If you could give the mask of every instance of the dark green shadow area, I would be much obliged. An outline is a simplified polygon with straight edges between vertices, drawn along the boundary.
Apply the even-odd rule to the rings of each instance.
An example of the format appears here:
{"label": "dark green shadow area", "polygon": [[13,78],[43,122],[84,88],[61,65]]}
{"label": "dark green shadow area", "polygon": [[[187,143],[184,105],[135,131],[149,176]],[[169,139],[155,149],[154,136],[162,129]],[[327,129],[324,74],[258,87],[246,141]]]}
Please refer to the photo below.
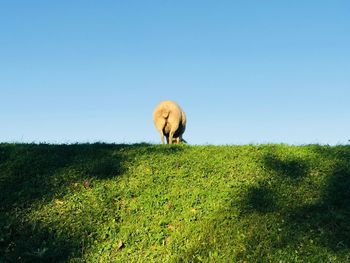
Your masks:
{"label": "dark green shadow area", "polygon": [[291,210],[286,213],[286,227],[290,234],[294,233],[295,240],[299,240],[308,235],[315,238],[319,243],[335,252],[340,251],[348,251],[350,248],[350,146],[326,147],[313,146],[311,150],[322,158],[331,160],[334,164],[329,172],[324,185],[320,192],[320,197],[318,201],[312,204],[301,205]]}
{"label": "dark green shadow area", "polygon": [[301,179],[307,175],[309,171],[308,165],[306,161],[300,158],[292,157],[282,159],[277,156],[272,152],[273,153],[269,153],[264,156],[263,161],[265,165],[272,173],[276,174],[276,176],[281,177],[288,177],[291,179]]}
{"label": "dark green shadow area", "polygon": [[[258,234],[247,240],[247,246],[251,252],[245,254],[243,258],[268,258],[265,248],[259,244],[265,244],[277,250],[292,249],[299,251],[299,258],[305,257],[314,260],[313,252],[316,256],[317,251],[312,251],[311,244],[315,243],[319,246],[324,247],[326,251],[332,251],[340,255],[349,251],[350,247],[350,146],[329,147],[325,146],[309,146],[310,153],[315,154],[313,158],[308,160],[297,158],[292,155],[280,160],[274,153],[267,154],[264,158],[264,165],[269,169],[272,176],[267,178],[256,187],[249,188],[244,200],[251,209],[243,211],[242,218],[251,218],[253,213],[274,213],[270,215],[266,214],[260,216],[261,224],[257,229]],[[321,174],[325,181],[320,186],[312,184],[313,176],[320,176]],[[330,163],[327,169],[323,168],[322,161]],[[316,260],[324,261],[327,257],[321,257]],[[264,185],[269,184],[268,190]]]}
{"label": "dark green shadow area", "polygon": [[103,180],[114,179],[125,175],[126,170],[133,162],[136,157],[153,153],[169,155],[181,151],[181,147],[159,147],[145,143],[129,145],[96,143],[90,144],[57,145],[43,144],[5,144],[0,144],[0,262],[64,262],[75,258],[79,262],[83,251],[84,243],[93,241],[97,225],[93,223],[94,218],[103,218],[103,213],[114,214],[117,224],[119,219],[118,211],[110,205],[110,199],[118,199],[118,193],[113,196],[105,197],[101,200],[100,205],[96,212],[86,211],[86,224],[76,233],[62,232],[58,233],[44,225],[38,224],[34,225],[24,218],[27,212],[31,210],[37,203],[43,204],[51,202],[55,198],[63,196],[70,190],[73,183],[79,187],[87,189],[93,187],[96,180]]}
{"label": "dark green shadow area", "polygon": [[241,208],[241,210],[247,213],[251,212],[266,213],[272,212],[278,209],[276,201],[277,196],[272,187],[265,185],[261,183],[257,186],[256,186],[249,188],[247,192],[242,201]]}
{"label": "dark green shadow area", "polygon": [[216,213],[215,218],[207,222],[208,227],[201,237],[202,243],[192,247],[183,254],[178,256],[178,261],[193,262],[201,262],[202,259],[215,258],[220,262],[345,262],[349,262],[350,256],[350,146],[325,146],[311,145],[299,147],[308,152],[304,157],[290,153],[282,153],[274,149],[265,150],[258,162],[265,171],[266,175],[257,179],[256,183],[246,188],[242,188],[239,194],[235,190],[231,196],[231,200],[226,208]]}

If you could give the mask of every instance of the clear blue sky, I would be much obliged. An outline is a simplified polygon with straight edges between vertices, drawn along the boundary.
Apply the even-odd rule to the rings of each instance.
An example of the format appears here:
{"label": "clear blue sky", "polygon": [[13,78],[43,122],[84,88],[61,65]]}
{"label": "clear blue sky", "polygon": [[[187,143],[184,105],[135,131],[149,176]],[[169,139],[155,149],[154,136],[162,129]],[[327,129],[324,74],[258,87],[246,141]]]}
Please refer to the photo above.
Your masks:
{"label": "clear blue sky", "polygon": [[153,125],[151,112],[158,102],[165,99],[176,100],[188,115],[188,126],[184,137],[190,144],[234,144],[280,142],[295,144],[320,143],[347,143],[350,137],[350,0],[311,1],[206,1],[202,0],[116,1],[38,1],[13,0],[0,2],[0,141],[69,143],[102,141],[109,142],[161,142]]}

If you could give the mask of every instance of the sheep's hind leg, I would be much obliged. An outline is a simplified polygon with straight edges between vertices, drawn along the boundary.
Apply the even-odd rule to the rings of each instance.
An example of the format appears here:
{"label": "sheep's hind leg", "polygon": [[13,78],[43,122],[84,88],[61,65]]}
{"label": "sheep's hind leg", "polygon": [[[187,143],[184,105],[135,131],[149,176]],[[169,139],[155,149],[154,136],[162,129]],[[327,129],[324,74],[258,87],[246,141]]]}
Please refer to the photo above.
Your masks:
{"label": "sheep's hind leg", "polygon": [[169,134],[169,138],[168,143],[171,144],[173,143],[173,138],[174,132],[171,131]]}
{"label": "sheep's hind leg", "polygon": [[161,139],[162,144],[164,144],[164,135],[162,131],[160,131]]}

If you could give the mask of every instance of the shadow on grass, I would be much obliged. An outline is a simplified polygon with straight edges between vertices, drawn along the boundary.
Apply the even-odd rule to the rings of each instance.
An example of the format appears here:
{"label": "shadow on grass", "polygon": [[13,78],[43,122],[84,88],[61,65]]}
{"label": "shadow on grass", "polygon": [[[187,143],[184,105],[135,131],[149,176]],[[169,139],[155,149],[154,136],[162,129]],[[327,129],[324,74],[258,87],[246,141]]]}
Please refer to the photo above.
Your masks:
{"label": "shadow on grass", "polygon": [[[36,199],[47,198],[57,193],[60,189],[73,181],[88,179],[104,179],[118,176],[124,172],[123,163],[131,157],[123,155],[122,151],[126,148],[131,146],[99,144],[51,145],[43,144],[37,145],[33,144],[13,145],[1,145],[1,150],[5,152],[7,157],[0,162],[1,170],[0,188],[1,204],[4,208],[9,208],[14,205],[17,207],[24,207]],[[59,173],[63,173],[70,170],[71,174],[58,177]]]}
{"label": "shadow on grass", "polygon": [[277,208],[276,198],[276,194],[272,188],[266,185],[259,184],[261,185],[257,186],[256,186],[249,188],[244,199],[242,203],[242,210],[245,210],[245,212],[254,211],[261,213],[267,213],[275,211]]}
{"label": "shadow on grass", "polygon": [[[214,219],[207,223],[208,227],[201,237],[202,244],[191,248],[177,258],[181,261],[189,261],[193,262],[213,258],[225,262],[268,262],[282,260],[282,261],[327,262],[330,255],[335,256],[337,262],[350,262],[350,146],[327,147],[327,146],[314,146],[305,146],[310,154],[305,160],[287,153],[282,159],[273,151],[269,151],[262,159],[262,166],[266,168],[267,175],[262,179],[252,186],[248,187],[240,197],[241,202],[237,202],[237,194],[233,194],[231,204],[223,210],[218,211]],[[321,177],[323,182],[313,183]],[[219,245],[216,240],[220,240]]]}
{"label": "shadow on grass", "polygon": [[[53,262],[66,261],[73,257],[81,258],[82,252],[82,245],[84,238],[81,233],[69,233],[57,235],[45,226],[33,225],[22,218],[37,203],[47,203],[58,197],[63,196],[71,184],[79,184],[85,187],[90,187],[91,181],[113,178],[123,175],[138,155],[157,153],[164,154],[170,154],[180,151],[181,147],[162,147],[145,144],[121,145],[96,143],[94,144],[56,145],[40,144],[0,144],[0,261],[9,262],[17,261],[30,262]],[[94,230],[86,229],[87,233]]]}
{"label": "shadow on grass", "polygon": [[291,232],[294,230],[290,226],[294,226],[297,230],[297,234],[295,234],[295,238],[300,240],[305,233],[315,236],[320,244],[336,252],[350,249],[350,146],[325,147],[313,146],[312,151],[321,157],[319,159],[324,159],[332,162],[333,164],[328,174],[323,188],[321,191],[319,200],[312,204],[301,205],[286,214],[286,227]]}
{"label": "shadow on grass", "polygon": [[307,165],[306,161],[300,158],[292,157],[281,159],[275,154],[273,153],[267,153],[263,159],[264,164],[270,171],[274,173],[278,176],[283,178],[284,177],[288,177],[292,179],[301,179],[307,175],[309,171],[308,165]]}
{"label": "shadow on grass", "polygon": [[[271,154],[267,155],[264,159],[265,164],[273,175],[272,179],[265,179],[270,183],[267,191],[265,186],[266,182],[262,182],[259,187],[253,187],[249,189],[245,200],[247,205],[252,209],[243,215],[250,217],[249,212],[267,213],[274,212],[272,216],[265,214],[261,219],[268,218],[272,221],[262,223],[263,227],[270,230],[262,236],[257,235],[247,240],[247,246],[253,255],[261,257],[268,256],[261,251],[255,254],[254,249],[259,248],[258,244],[267,241],[270,247],[281,249],[292,247],[294,251],[298,251],[300,257],[306,256],[312,249],[310,243],[314,243],[336,253],[346,251],[350,248],[350,146],[329,147],[323,146],[308,146],[311,154],[315,154],[315,160],[307,162],[293,157],[282,160]],[[312,181],[316,179],[311,176],[322,176],[324,181],[320,186],[313,185]],[[328,166],[322,167],[322,161],[327,162]],[[316,175],[311,173],[311,169],[317,171]],[[317,194],[317,199],[315,196],[312,192]]]}
{"label": "shadow on grass", "polygon": [[310,166],[306,160],[291,155],[283,156],[283,160],[272,148],[269,152],[262,157],[262,165],[269,175],[262,180],[257,182],[257,184],[248,188],[245,194],[242,198],[241,207],[242,212],[245,213],[253,212],[266,213],[273,212],[281,209],[279,199],[281,199],[281,194],[286,191],[290,190],[293,188],[297,191],[298,186],[302,183],[302,181],[310,172]]}

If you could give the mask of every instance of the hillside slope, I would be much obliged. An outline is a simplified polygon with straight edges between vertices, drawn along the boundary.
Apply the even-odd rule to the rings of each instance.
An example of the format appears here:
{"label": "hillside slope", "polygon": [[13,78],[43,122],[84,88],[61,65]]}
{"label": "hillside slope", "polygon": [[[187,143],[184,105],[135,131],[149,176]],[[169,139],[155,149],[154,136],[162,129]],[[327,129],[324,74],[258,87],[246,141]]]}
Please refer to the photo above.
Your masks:
{"label": "hillside slope", "polygon": [[0,144],[0,262],[189,262],[350,262],[350,146],[299,146],[277,145],[218,146],[170,146],[139,144],[131,145],[95,144],[55,145],[39,144]]}

